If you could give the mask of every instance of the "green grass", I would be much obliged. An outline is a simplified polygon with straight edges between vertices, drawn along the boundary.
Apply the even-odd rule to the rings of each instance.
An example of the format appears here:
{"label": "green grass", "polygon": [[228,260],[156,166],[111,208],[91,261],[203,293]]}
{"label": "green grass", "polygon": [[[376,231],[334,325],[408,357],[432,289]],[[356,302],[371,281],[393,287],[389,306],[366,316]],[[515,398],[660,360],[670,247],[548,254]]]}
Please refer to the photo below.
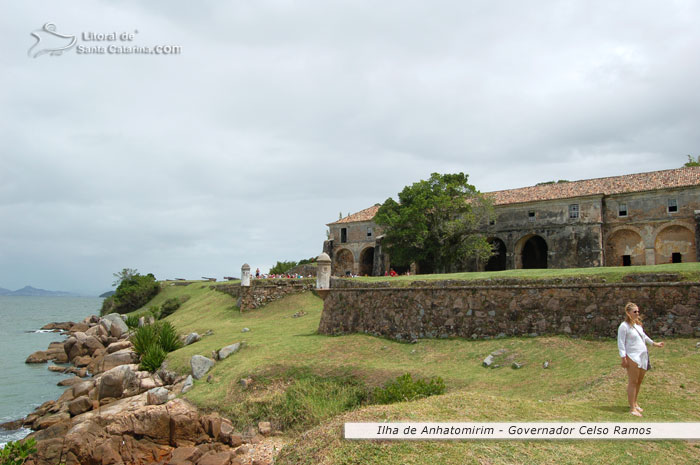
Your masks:
{"label": "green grass", "polygon": [[353,281],[373,283],[386,281],[398,286],[407,285],[415,281],[452,280],[462,280],[467,281],[497,279],[526,279],[537,280],[582,277],[601,278],[608,282],[620,282],[625,275],[639,273],[678,273],[684,281],[700,281],[700,263],[694,263],[667,264],[650,266],[609,267],[574,268],[570,269],[522,269],[493,272],[473,272],[419,275],[388,277],[363,277],[353,278]]}
{"label": "green grass", "polygon": [[[700,444],[680,441],[510,441],[378,442],[342,440],[342,424],[346,421],[640,421],[627,414],[624,373],[619,366],[616,344],[613,339],[587,340],[563,337],[513,338],[490,340],[421,340],[413,345],[360,334],[333,337],[316,334],[323,302],[311,293],[292,295],[256,310],[240,313],[233,297],[209,289],[209,283],[194,283],[187,286],[169,286],[145,307],[187,294],[191,298],[165,320],[173,323],[181,334],[214,330],[214,334],[168,355],[168,366],[182,373],[189,372],[189,359],[195,354],[210,356],[212,351],[235,342],[246,341],[241,350],[212,368],[213,382],[200,381],[184,396],[204,411],[217,411],[231,418],[238,427],[267,418],[284,427],[291,442],[281,453],[278,464],[336,464],[589,463],[700,463]],[[647,375],[640,398],[646,421],[700,421],[700,409],[696,406],[700,391],[700,353],[692,339],[670,339],[664,349],[653,350],[654,370]],[[358,403],[359,391],[380,386],[406,372],[420,378],[441,377],[447,386],[447,394],[415,401],[379,406]],[[486,369],[480,365],[485,356],[497,349],[507,349],[501,360],[504,368]],[[253,378],[250,388],[241,387],[241,378]],[[509,367],[511,360],[525,364],[517,371]],[[541,368],[544,360],[550,360],[550,369]],[[293,315],[301,310],[307,314],[294,319]],[[670,271],[658,265],[653,271]]]}

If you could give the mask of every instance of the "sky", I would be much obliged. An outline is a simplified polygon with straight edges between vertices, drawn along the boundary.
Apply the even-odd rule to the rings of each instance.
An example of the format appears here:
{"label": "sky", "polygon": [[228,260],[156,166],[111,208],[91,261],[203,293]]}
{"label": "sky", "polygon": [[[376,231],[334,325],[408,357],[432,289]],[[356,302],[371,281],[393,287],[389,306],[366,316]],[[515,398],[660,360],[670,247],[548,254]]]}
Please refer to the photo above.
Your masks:
{"label": "sky", "polygon": [[[295,260],[320,255],[328,223],[394,196],[405,186],[438,173],[464,172],[481,192],[520,187],[557,179],[573,180],[677,168],[700,148],[700,2],[690,1],[421,1],[307,0],[173,1],[0,1],[0,287],[15,289],[28,285],[95,296],[112,288],[113,273],[127,267],[153,273],[158,279],[239,276],[243,262],[265,271],[278,260]],[[172,53],[115,53],[118,49],[156,47]],[[59,53],[40,53],[71,46]]]}

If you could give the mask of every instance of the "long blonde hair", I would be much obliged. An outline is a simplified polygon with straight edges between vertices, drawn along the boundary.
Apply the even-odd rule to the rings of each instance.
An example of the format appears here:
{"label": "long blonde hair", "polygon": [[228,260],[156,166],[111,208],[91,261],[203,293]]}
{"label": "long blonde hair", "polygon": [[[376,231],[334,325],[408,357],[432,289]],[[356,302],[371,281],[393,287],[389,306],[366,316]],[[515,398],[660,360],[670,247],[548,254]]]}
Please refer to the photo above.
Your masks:
{"label": "long blonde hair", "polygon": [[624,311],[625,309],[625,321],[630,325],[637,324],[641,326],[642,325],[642,321],[639,313],[635,316],[630,312],[634,309],[639,310],[637,305],[629,301],[625,306]]}

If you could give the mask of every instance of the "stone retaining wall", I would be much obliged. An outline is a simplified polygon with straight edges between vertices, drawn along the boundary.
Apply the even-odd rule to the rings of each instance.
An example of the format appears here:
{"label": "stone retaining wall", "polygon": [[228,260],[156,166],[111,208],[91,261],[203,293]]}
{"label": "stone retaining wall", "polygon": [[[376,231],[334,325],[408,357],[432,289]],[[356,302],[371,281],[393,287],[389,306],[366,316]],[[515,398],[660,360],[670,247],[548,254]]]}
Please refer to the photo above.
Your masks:
{"label": "stone retaining wall", "polygon": [[315,288],[315,279],[283,279],[265,280],[261,279],[259,280],[251,280],[251,286],[240,286],[240,284],[227,284],[211,286],[211,289],[226,293],[238,299],[237,304],[241,311],[249,310],[258,308],[288,295],[304,292]]}
{"label": "stone retaining wall", "polygon": [[624,304],[629,301],[637,303],[644,318],[646,332],[653,338],[663,336],[700,336],[700,282],[629,282],[615,283],[593,282],[583,279],[565,281],[561,284],[534,282],[518,285],[512,284],[464,285],[464,281],[428,281],[403,287],[387,287],[386,282],[370,283],[346,279],[335,281],[325,297],[319,332],[325,334],[338,334],[360,332],[402,340],[451,337],[482,338],[505,336],[552,334],[585,335],[615,337],[618,325],[622,321]]}

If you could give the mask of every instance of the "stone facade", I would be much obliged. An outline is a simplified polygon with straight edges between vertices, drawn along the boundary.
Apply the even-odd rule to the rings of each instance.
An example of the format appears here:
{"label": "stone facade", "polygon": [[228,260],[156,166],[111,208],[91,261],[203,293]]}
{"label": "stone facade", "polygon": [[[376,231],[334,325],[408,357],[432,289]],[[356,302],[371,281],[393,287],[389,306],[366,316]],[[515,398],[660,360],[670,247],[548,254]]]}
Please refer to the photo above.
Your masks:
{"label": "stone facade", "polygon": [[484,283],[466,286],[458,282],[419,282],[404,288],[388,287],[386,282],[376,286],[360,283],[363,287],[355,287],[346,279],[342,288],[332,287],[325,296],[319,332],[323,334],[365,333],[404,341],[422,338],[445,338],[449,337],[482,338],[546,334],[587,335],[615,337],[618,326],[623,318],[623,309],[626,302],[636,302],[642,310],[646,332],[653,338],[669,336],[700,336],[700,282],[639,282],[605,283],[578,278],[573,280],[514,284]]}
{"label": "stone facade", "polygon": [[256,309],[276,300],[280,299],[288,295],[301,293],[310,290],[315,289],[315,279],[291,279],[259,280],[253,279],[248,287],[237,284],[226,284],[211,286],[211,289],[225,293],[237,298],[237,305],[241,311]]}
{"label": "stone facade", "polygon": [[[472,263],[468,271],[490,271],[527,268],[563,268],[640,265],[700,261],[700,249],[697,245],[700,235],[700,168],[689,167],[680,169],[579,181],[555,183],[487,193],[494,200],[495,218],[489,225],[483,224],[483,232],[494,247],[495,255],[486,263]],[[333,275],[382,275],[390,266],[389,258],[381,249],[381,232],[372,220],[379,206],[374,206],[328,225],[331,237],[324,245],[324,250],[333,260]],[[369,230],[374,230],[373,236],[366,235]]]}

